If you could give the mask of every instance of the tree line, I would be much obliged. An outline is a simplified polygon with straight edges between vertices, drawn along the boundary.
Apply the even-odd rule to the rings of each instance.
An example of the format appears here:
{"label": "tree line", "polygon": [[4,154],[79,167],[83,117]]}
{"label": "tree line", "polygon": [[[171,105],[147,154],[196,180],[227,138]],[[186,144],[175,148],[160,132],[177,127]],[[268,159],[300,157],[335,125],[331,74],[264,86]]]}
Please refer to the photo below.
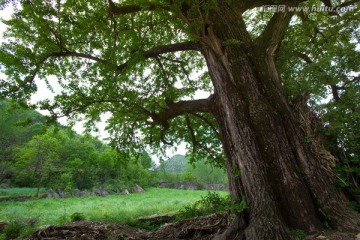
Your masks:
{"label": "tree line", "polygon": [[185,156],[176,155],[166,161],[161,161],[160,165],[156,166],[149,154],[145,150],[136,155],[120,152],[88,134],[81,136],[70,129],[60,125],[50,125],[46,123],[45,117],[36,111],[23,107],[18,103],[3,99],[0,103],[0,111],[1,115],[0,126],[0,183],[20,187],[28,187],[60,189],[70,192],[76,189],[83,190],[89,190],[96,186],[104,186],[111,191],[123,190],[130,187],[135,183],[144,187],[156,185],[158,181],[178,182],[187,181],[202,185],[210,183],[221,184],[227,184],[227,178],[225,170],[219,167],[212,166],[204,160],[191,163]]}
{"label": "tree line", "polygon": [[129,156],[124,156],[98,139],[88,135],[80,135],[60,125],[47,125],[44,116],[33,110],[24,109],[18,104],[13,105],[9,100],[0,101],[0,110],[1,114],[0,125],[0,182],[6,182],[19,187],[42,187],[67,190],[77,189],[81,190],[94,188],[94,186],[105,185],[109,187],[126,188],[135,183],[148,186],[151,176],[150,168],[155,164],[147,153],[143,152],[136,156],[130,156],[131,161],[126,161]]}

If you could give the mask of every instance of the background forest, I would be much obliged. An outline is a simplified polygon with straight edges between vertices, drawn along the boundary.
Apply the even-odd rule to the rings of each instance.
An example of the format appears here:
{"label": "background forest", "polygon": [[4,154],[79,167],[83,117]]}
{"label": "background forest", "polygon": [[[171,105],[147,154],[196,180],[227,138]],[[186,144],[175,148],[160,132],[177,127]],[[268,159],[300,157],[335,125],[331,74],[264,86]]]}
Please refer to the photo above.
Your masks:
{"label": "background forest", "polygon": [[226,175],[224,169],[214,168],[202,161],[190,165],[184,155],[177,155],[157,166],[155,164],[148,153],[144,152],[131,156],[122,154],[90,135],[80,135],[60,125],[50,126],[46,123],[45,117],[33,110],[25,109],[18,104],[7,101],[0,101],[0,108],[0,182],[1,186],[48,188],[64,190],[70,192],[76,189],[81,190],[88,190],[101,185],[111,192],[124,190],[132,186],[136,183],[143,187],[155,186],[159,180],[171,182],[190,181],[198,184],[217,183],[226,183]]}

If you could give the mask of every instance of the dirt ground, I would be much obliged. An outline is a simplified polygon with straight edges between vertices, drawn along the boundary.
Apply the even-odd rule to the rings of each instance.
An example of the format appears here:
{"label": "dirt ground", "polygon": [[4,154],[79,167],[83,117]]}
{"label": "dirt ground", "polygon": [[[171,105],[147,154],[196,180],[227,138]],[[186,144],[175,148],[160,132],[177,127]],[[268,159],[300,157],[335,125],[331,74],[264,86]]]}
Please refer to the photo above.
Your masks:
{"label": "dirt ground", "polygon": [[[229,220],[222,214],[213,214],[208,216],[184,220],[173,223],[165,224],[156,231],[142,231],[142,230],[114,223],[94,222],[84,221],[70,223],[65,225],[57,226],[51,226],[45,229],[40,230],[34,233],[30,238],[25,238],[28,240],[54,240],[58,239],[79,240],[153,240],[164,240],[169,239],[173,240],[184,239],[189,239],[204,240],[211,239],[216,235],[225,231]],[[357,233],[324,232],[325,233],[318,233],[302,239],[309,240],[360,240],[356,238]]]}

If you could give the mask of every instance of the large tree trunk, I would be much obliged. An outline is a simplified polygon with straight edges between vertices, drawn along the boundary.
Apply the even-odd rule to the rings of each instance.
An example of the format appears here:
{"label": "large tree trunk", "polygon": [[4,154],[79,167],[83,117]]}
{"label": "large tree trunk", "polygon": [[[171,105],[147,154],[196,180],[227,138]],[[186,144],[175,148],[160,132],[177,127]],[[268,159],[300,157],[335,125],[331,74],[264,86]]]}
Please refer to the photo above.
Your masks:
{"label": "large tree trunk", "polygon": [[[256,240],[267,239],[293,239],[290,229],[301,229],[307,232],[314,232],[323,229],[328,226],[338,229],[349,230],[359,229],[359,216],[347,208],[345,196],[334,187],[330,174],[324,170],[321,163],[327,155],[317,153],[326,151],[319,144],[316,150],[311,143],[306,142],[304,128],[300,127],[299,118],[286,99],[276,68],[274,57],[264,49],[264,51],[253,45],[245,30],[244,25],[234,13],[224,3],[211,13],[212,24],[208,26],[206,33],[202,38],[207,46],[204,53],[215,90],[214,97],[213,112],[219,124],[223,146],[226,158],[231,194],[236,199],[246,198],[249,207],[243,214],[239,215],[227,233],[221,237],[231,239],[252,239]],[[232,44],[225,44],[230,39],[235,39]]]}

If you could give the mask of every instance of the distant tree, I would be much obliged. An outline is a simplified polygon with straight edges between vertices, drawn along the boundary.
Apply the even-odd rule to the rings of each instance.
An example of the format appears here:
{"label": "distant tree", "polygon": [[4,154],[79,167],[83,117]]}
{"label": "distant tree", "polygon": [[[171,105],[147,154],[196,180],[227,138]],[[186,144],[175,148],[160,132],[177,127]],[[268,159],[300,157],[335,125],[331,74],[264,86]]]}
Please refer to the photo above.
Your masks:
{"label": "distant tree", "polygon": [[48,181],[52,178],[56,177],[55,172],[55,164],[59,159],[60,154],[59,151],[60,147],[60,143],[49,131],[47,134],[34,136],[25,146],[19,149],[16,155],[14,169],[16,173],[15,178],[19,184],[27,186],[31,183],[38,188],[38,195],[40,188],[44,186],[46,181]]}
{"label": "distant tree", "polygon": [[9,100],[2,100],[0,103],[0,182],[6,178],[11,178],[12,174],[10,170],[14,158],[15,148],[22,146],[28,141],[35,135],[38,134],[43,133],[45,128],[44,123],[43,125],[44,120],[40,114],[35,111],[31,110],[25,109],[18,104],[13,103]]}
{"label": "distant tree", "polygon": [[149,154],[145,151],[143,151],[139,158],[140,158],[140,162],[143,168],[148,169],[152,168],[154,165],[154,163],[152,159]]}
{"label": "distant tree", "polygon": [[187,171],[192,172],[193,175],[195,180],[196,181],[201,184],[226,184],[227,182],[227,175],[225,169],[214,166],[211,166],[210,164],[200,160],[194,163],[193,164]]}

